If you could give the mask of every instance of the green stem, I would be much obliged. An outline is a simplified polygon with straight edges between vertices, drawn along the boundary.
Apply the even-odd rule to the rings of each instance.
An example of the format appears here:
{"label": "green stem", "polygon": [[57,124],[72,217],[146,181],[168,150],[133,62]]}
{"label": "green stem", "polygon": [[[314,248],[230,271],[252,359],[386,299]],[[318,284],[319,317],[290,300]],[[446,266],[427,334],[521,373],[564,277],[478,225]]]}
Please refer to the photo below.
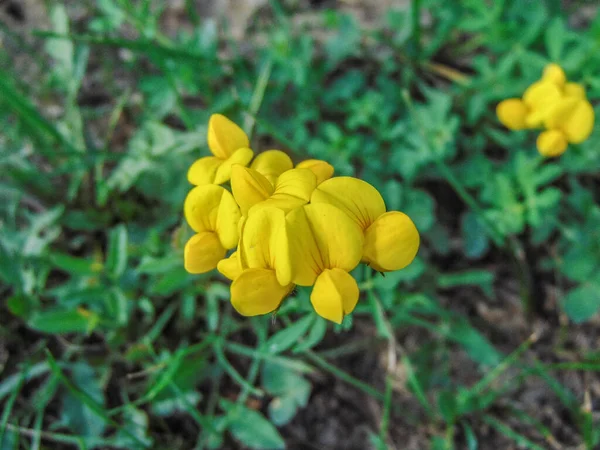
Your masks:
{"label": "green stem", "polygon": [[256,117],[263,101],[266,90],[271,73],[273,64],[271,59],[268,59],[263,66],[259,75],[248,110],[248,115],[246,115],[244,123],[244,129],[247,135],[251,138],[256,121]]}
{"label": "green stem", "polygon": [[316,354],[311,351],[307,351],[302,353],[317,366],[324,370],[329,372],[341,380],[353,386],[374,398],[381,401],[385,401],[385,395],[367,384],[357,379],[340,369],[326,361],[325,359]]}

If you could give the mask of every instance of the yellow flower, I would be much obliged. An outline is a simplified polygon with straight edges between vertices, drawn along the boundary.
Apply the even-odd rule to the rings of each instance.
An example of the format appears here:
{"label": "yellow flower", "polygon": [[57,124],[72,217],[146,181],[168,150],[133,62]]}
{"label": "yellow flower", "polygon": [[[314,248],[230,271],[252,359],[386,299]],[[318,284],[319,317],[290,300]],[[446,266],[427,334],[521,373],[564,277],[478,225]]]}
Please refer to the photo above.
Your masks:
{"label": "yellow flower", "polygon": [[593,108],[589,102],[585,98],[575,97],[566,97],[552,108],[545,121],[546,128],[563,132],[568,142],[577,144],[586,140],[590,135],[593,129],[595,116]]}
{"label": "yellow flower", "polygon": [[[279,150],[267,150],[256,157],[249,168],[256,170],[271,182],[271,184],[275,185],[279,176],[294,167],[291,158],[285,153]],[[299,169],[307,169],[313,172],[317,180],[317,185],[333,176],[334,170],[333,166],[324,161],[315,159],[310,159],[300,162],[295,167]]]}
{"label": "yellow flower", "polygon": [[241,263],[238,256],[238,252],[234,251],[228,258],[223,259],[218,262],[217,266],[217,270],[223,275],[230,280],[233,281],[238,278],[242,271]]}
{"label": "yellow flower", "polygon": [[317,180],[317,185],[321,184],[324,181],[331,178],[334,172],[334,167],[328,163],[324,161],[315,159],[308,159],[310,160],[305,160],[297,164],[296,168],[308,169],[312,171],[315,175]]}
{"label": "yellow flower", "polygon": [[552,63],[546,66],[541,79],[528,87],[524,93],[522,99],[514,98],[508,99],[501,102],[497,105],[496,112],[499,120],[503,125],[512,130],[519,130],[529,128],[535,128],[541,126],[551,107],[563,97],[566,86],[566,77],[561,67],[556,64]]}
{"label": "yellow flower", "polygon": [[278,150],[267,150],[267,151],[260,153],[254,160],[250,166],[250,168],[255,170],[261,174],[273,185],[274,185],[281,174],[293,168],[293,163],[290,157],[282,151]]}
{"label": "yellow flower", "polygon": [[555,64],[548,64],[544,70],[541,80],[532,84],[525,92],[522,99],[507,99],[497,105],[497,115],[501,123],[513,130],[543,127],[547,129],[539,135],[536,143],[539,153],[547,157],[555,157],[561,155],[567,148],[569,143],[581,143],[589,137],[593,129],[595,118],[593,107],[587,99],[584,87],[580,83],[568,82],[563,69]]}
{"label": "yellow flower", "polygon": [[348,272],[354,269],[359,263],[361,258],[364,238],[360,227],[338,208],[327,204],[309,204],[291,211],[286,218],[289,251],[288,264],[281,267],[280,280],[283,284],[289,282],[303,286],[314,286],[310,298],[315,311],[323,317],[340,324],[344,316],[352,312],[358,302],[359,290],[356,281]]}
{"label": "yellow flower", "polygon": [[247,165],[253,156],[248,137],[240,127],[221,114],[213,114],[209,119],[207,140],[210,151],[214,156],[203,157],[194,162],[188,172],[188,181],[193,185],[222,184],[229,180],[231,176],[231,169],[234,164]]}
{"label": "yellow flower", "polygon": [[238,207],[232,195],[223,187],[215,185],[206,185],[193,188],[186,198],[184,205],[184,212],[186,220],[196,234],[189,239],[184,248],[184,266],[189,273],[205,273],[215,268],[217,264],[225,255],[227,249],[234,248],[238,241],[238,225],[241,215]]}
{"label": "yellow flower", "polygon": [[405,214],[397,211],[387,212],[383,199],[377,190],[367,182],[351,177],[337,177],[326,181],[319,185],[311,197],[311,204],[328,203],[345,212],[362,229],[365,237],[362,260],[376,270],[382,272],[399,270],[410,264],[416,256],[420,242],[419,234],[412,220]]}
{"label": "yellow flower", "polygon": [[548,81],[553,83],[559,87],[563,87],[565,84],[567,79],[563,69],[559,65],[554,63],[550,63],[545,66],[542,77],[542,81]]}
{"label": "yellow flower", "polygon": [[251,316],[269,313],[278,308],[282,300],[290,293],[294,286],[289,277],[289,265],[288,240],[285,228],[285,216],[283,211],[276,208],[263,208],[250,216],[243,223],[240,240],[236,257],[237,261],[226,263],[229,267],[238,264],[237,268],[220,266],[220,270],[224,269],[228,274],[233,276],[234,280],[231,286],[231,302],[235,309],[242,315]]}
{"label": "yellow flower", "polygon": [[257,209],[267,207],[276,207],[288,211],[308,203],[311,195],[316,186],[316,177],[309,169],[292,169],[280,174],[273,186],[266,177],[256,170],[237,165],[232,170],[231,186],[234,197],[244,216]]}
{"label": "yellow flower", "polygon": [[541,133],[538,137],[536,143],[539,152],[542,156],[549,157],[556,157],[562,155],[565,151],[567,149],[568,143],[566,139],[565,134],[557,130],[548,130]]}
{"label": "yellow flower", "polygon": [[497,105],[496,110],[497,117],[502,124],[509,129],[514,130],[520,130],[528,128],[526,121],[527,116],[529,111],[528,108],[522,100],[517,98],[513,98],[504,100]]}

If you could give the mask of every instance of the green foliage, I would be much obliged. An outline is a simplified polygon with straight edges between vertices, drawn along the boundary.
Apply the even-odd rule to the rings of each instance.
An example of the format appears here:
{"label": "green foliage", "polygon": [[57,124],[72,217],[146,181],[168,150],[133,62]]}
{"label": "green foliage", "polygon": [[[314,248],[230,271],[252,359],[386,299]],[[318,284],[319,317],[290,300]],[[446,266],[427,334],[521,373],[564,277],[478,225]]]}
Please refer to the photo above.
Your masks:
{"label": "green foliage", "polygon": [[[233,41],[210,20],[200,20],[185,1],[190,26],[165,31],[168,2],[98,0],[85,21],[73,23],[69,2],[55,2],[48,15],[53,32],[28,33],[23,42],[9,32],[1,52],[0,265],[0,448],[40,448],[40,441],[83,448],[227,448],[235,443],[254,449],[285,448],[296,417],[310,410],[314,387],[339,383],[382,404],[381,425],[368,430],[370,443],[379,449],[394,441],[394,420],[425,427],[430,449],[482,448],[489,436],[480,434],[483,427],[516,446],[537,449],[557,439],[541,418],[514,399],[534,381],[545,384],[569,417],[576,445],[592,450],[600,444],[600,426],[584,395],[561,384],[550,364],[561,359],[562,337],[580,329],[561,320],[551,361],[544,365],[533,352],[534,337],[510,348],[497,337],[499,324],[481,319],[477,311],[504,310],[503,320],[550,308],[551,325],[564,313],[575,324],[597,319],[600,308],[600,213],[597,175],[600,165],[598,126],[588,141],[572,147],[558,160],[541,160],[532,133],[508,131],[497,122],[494,109],[499,100],[520,95],[550,61],[562,64],[570,78],[582,81],[593,103],[600,97],[599,17],[575,28],[576,11],[561,11],[560,2],[482,1],[415,0],[409,9],[392,10],[368,27],[359,17],[341,10],[311,11],[316,25],[299,20],[298,2],[270,1],[243,46]],[[367,268],[354,271],[363,294],[355,313],[335,327],[313,313],[307,290],[299,288],[272,317],[242,318],[230,307],[228,286],[218,274],[190,275],[182,267],[183,247],[191,232],[182,222],[182,204],[189,187],[185,171],[196,158],[206,155],[206,122],[217,111],[247,125],[255,120],[252,146],[287,150],[294,159],[319,158],[334,164],[337,175],[358,175],[380,189],[389,209],[401,210],[413,219],[421,235],[421,249],[415,261],[404,270],[380,276]],[[568,360],[574,372],[599,370],[600,355],[580,348]],[[383,355],[388,367],[374,363],[372,380],[354,371],[362,357]],[[516,288],[523,307],[515,309],[503,293],[504,284]],[[456,375],[455,363],[472,365],[467,382]],[[32,73],[20,74],[19,56],[27,58]],[[34,33],[40,44],[35,51],[26,45]],[[415,411],[396,408],[409,397]],[[10,342],[10,355],[5,362],[3,342]],[[20,55],[9,53],[16,42]],[[107,99],[94,103],[94,93]]]}

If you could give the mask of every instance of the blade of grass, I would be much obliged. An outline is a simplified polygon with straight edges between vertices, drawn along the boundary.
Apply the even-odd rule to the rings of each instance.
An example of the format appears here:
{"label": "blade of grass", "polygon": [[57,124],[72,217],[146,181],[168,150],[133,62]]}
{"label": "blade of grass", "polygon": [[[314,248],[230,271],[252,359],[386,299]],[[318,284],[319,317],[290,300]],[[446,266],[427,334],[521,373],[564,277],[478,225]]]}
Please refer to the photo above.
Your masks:
{"label": "blade of grass", "polygon": [[2,416],[0,420],[0,442],[3,442],[4,435],[8,422],[11,412],[17,397],[24,383],[28,369],[28,365],[21,373],[19,377],[19,380],[15,388],[12,392],[6,403]]}
{"label": "blade of grass", "polygon": [[524,436],[518,433],[511,428],[507,425],[492,416],[486,413],[483,417],[484,422],[489,425],[500,433],[516,442],[520,446],[533,450],[545,450],[537,444],[536,444]]}
{"label": "blade of grass", "polygon": [[309,350],[302,353],[304,355],[317,366],[333,375],[346,383],[351,385],[374,398],[380,401],[385,401],[385,395],[376,389],[364,382],[354,377],[330,363],[320,356]]}
{"label": "blade of grass", "polygon": [[[5,397],[17,389],[17,388],[21,382],[21,378],[22,372],[8,377],[0,384],[0,401]],[[50,371],[50,365],[46,362],[41,362],[30,366],[25,376],[24,382],[27,382],[33,379],[43,375]]]}
{"label": "blade of grass", "polygon": [[47,31],[35,30],[32,35],[45,39],[64,39],[85,44],[127,49],[144,55],[153,54],[161,56],[165,58],[180,59],[184,59],[187,61],[197,61],[205,59],[204,55],[198,52],[186,50],[181,48],[173,47],[168,47],[153,41],[142,38],[134,40],[101,36],[97,36],[71,33],[67,35]]}
{"label": "blade of grass", "polygon": [[14,432],[27,437],[34,438],[39,433],[40,438],[57,443],[80,446],[80,449],[84,439],[95,447],[110,448],[115,448],[114,443],[111,439],[106,439],[98,437],[94,437],[84,438],[81,436],[70,435],[59,433],[44,431],[38,432],[38,430],[20,427],[11,424],[7,424],[7,430]]}
{"label": "blade of grass", "polygon": [[561,447],[557,440],[552,434],[551,430],[543,424],[525,412],[518,408],[511,406],[509,408],[512,414],[517,417],[520,422],[526,423],[533,426],[544,438],[552,448],[559,450]]}
{"label": "blade of grass", "polygon": [[91,396],[74,385],[64,374],[49,350],[46,350],[47,359],[50,369],[53,373],[69,391],[72,395],[86,405],[107,423],[111,425],[117,429],[121,429],[125,434],[144,448],[148,448],[148,445],[133,434],[126,428],[121,428],[119,424],[110,417],[105,409],[94,400]]}
{"label": "blade of grass", "polygon": [[4,75],[0,72],[0,97],[14,112],[19,118],[29,125],[32,131],[37,133],[39,138],[43,140],[48,137],[66,147],[68,150],[77,154],[81,154],[84,150],[75,148],[52,124],[52,123],[42,116],[29,100],[16,90]]}
{"label": "blade of grass", "polygon": [[499,364],[495,368],[489,372],[478,382],[470,389],[470,394],[477,397],[481,392],[489,386],[505,371],[514,364],[521,354],[527,350],[537,339],[537,335],[533,334],[515,350],[510,354]]}
{"label": "blade of grass", "polygon": [[311,366],[301,361],[298,361],[280,356],[261,352],[257,353],[256,349],[232,342],[225,342],[224,346],[226,350],[239,355],[254,358],[255,355],[264,361],[268,361],[286,368],[302,373],[312,373],[316,370]]}
{"label": "blade of grass", "polygon": [[244,378],[229,362],[224,354],[223,349],[221,342],[214,342],[213,347],[217,360],[221,366],[230,377],[234,381],[250,393],[258,397],[264,397],[264,392],[260,389],[256,388],[248,383]]}

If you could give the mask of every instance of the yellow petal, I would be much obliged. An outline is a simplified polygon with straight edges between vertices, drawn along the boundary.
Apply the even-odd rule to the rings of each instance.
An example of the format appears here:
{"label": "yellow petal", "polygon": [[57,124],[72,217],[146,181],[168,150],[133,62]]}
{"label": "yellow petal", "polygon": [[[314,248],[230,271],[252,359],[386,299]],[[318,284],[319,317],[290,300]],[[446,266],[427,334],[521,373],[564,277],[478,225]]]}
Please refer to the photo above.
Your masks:
{"label": "yellow petal", "polygon": [[[290,212],[286,218],[289,247],[289,254],[291,281],[297,284],[307,286],[312,285],[320,273],[326,269],[340,268],[346,271],[351,271],[357,266],[361,258],[364,239],[363,234],[359,226],[355,223],[341,210],[329,204],[322,203],[305,205]],[[286,276],[282,273],[282,279],[287,280]]]}
{"label": "yellow petal", "polygon": [[255,211],[267,207],[274,207],[288,212],[309,202],[312,194],[316,186],[316,177],[309,169],[293,169],[287,171],[280,175],[275,186],[274,191],[269,198],[253,207],[249,214],[251,214]]}
{"label": "yellow petal", "polygon": [[223,160],[228,159],[234,152],[240,148],[249,148],[250,144],[247,136],[243,130],[237,125],[226,117],[220,114],[213,114],[209,120],[207,141],[208,139],[208,145],[212,153],[217,157]]}
{"label": "yellow petal", "polygon": [[558,130],[548,130],[541,133],[540,134],[537,139],[537,147],[540,154],[546,157],[553,157],[560,156],[566,150],[568,143],[565,134]]}
{"label": "yellow petal", "polygon": [[526,125],[533,128],[541,126],[553,105],[554,105],[562,99],[561,89],[557,85],[552,82],[544,81],[539,81],[531,85],[525,92],[523,96],[523,101],[529,109],[529,113],[526,117]]}
{"label": "yellow petal", "polygon": [[215,225],[215,229],[224,248],[229,249],[233,248],[238,244],[239,238],[238,227],[241,216],[239,208],[230,192],[224,189],[219,205]]}
{"label": "yellow petal", "polygon": [[569,97],[564,99],[553,107],[545,122],[546,128],[559,130],[563,132],[568,142],[573,143],[580,143],[587,139],[593,130],[594,122],[594,111],[591,105],[587,100],[583,100],[573,97]]}
{"label": "yellow petal", "polygon": [[222,197],[226,191],[223,187],[216,185],[203,185],[194,187],[188,194],[184,203],[184,214],[187,221],[191,228],[196,232],[207,231],[216,231],[218,212]]}
{"label": "yellow petal", "polygon": [[340,324],[345,316],[354,310],[359,297],[359,290],[355,279],[348,272],[335,268],[326,270],[317,278],[311,294],[311,302],[316,312],[324,318]]}
{"label": "yellow petal", "polygon": [[230,180],[232,170],[232,166],[238,164],[246,167],[251,160],[253,156],[253,151],[248,148],[240,148],[233,152],[233,153],[228,159],[224,160],[217,170],[215,175],[214,182],[216,184],[221,184],[226,182]]}
{"label": "yellow petal", "polygon": [[334,167],[328,163],[324,161],[315,159],[310,159],[301,162],[297,164],[296,168],[302,168],[311,170],[315,174],[317,181],[317,185],[321,184],[324,181],[330,179],[333,175],[334,171]]}
{"label": "yellow petal", "polygon": [[243,215],[247,215],[249,209],[256,204],[270,197],[274,190],[270,182],[261,174],[255,170],[239,165],[232,166],[231,184],[233,195]]}
{"label": "yellow petal", "polygon": [[382,272],[398,270],[408,266],[416,256],[419,247],[420,239],[419,234],[413,222],[406,214],[396,211],[391,211],[382,215],[366,230],[364,247],[363,260],[377,271]]}
{"label": "yellow petal", "polygon": [[305,286],[309,286],[313,285],[318,275],[325,267],[322,257],[305,210],[306,206],[291,211],[286,217],[286,227],[289,244],[289,266],[281,268],[281,277],[284,282],[292,282],[299,285]]}
{"label": "yellow petal", "polygon": [[283,173],[293,168],[293,163],[290,157],[282,151],[278,150],[268,150],[259,154],[252,163],[250,167],[263,175],[274,185],[275,185],[277,178]]}
{"label": "yellow petal", "polygon": [[544,69],[542,77],[542,81],[547,81],[551,82],[560,87],[563,87],[566,82],[566,76],[562,68],[558,65],[554,63],[549,63]]}
{"label": "yellow petal", "polygon": [[330,269],[339,268],[348,271],[353,270],[361,261],[364,239],[363,232],[357,224],[353,221],[342,210],[327,204],[311,204],[304,207],[309,222],[325,267]]}
{"label": "yellow petal", "polygon": [[568,142],[576,144],[584,141],[589,137],[593,130],[595,118],[594,110],[591,104],[586,100],[579,100],[575,108],[572,112],[570,116],[566,119],[561,128],[565,132]]}
{"label": "yellow petal", "polygon": [[509,129],[514,130],[518,130],[525,129],[527,126],[525,122],[525,119],[528,113],[528,108],[522,100],[516,98],[512,98],[503,101],[498,104],[496,110],[497,117],[502,124]]}
{"label": "yellow petal", "polygon": [[[249,215],[245,222],[239,246],[240,257],[244,262],[243,267],[252,268],[263,268],[276,270],[279,265],[285,264],[289,264],[287,253],[288,244],[285,229],[285,216],[283,211],[275,208],[265,208],[254,214]],[[289,284],[290,280],[281,284]]]}
{"label": "yellow petal", "polygon": [[184,250],[184,266],[187,271],[194,274],[205,273],[210,271],[217,267],[218,262],[224,258],[226,251],[222,246],[216,234],[209,231],[204,231],[191,237],[186,244]]}
{"label": "yellow petal", "polygon": [[573,97],[582,100],[586,100],[586,94],[585,89],[582,85],[578,83],[571,82],[566,84],[564,87],[564,92],[565,96],[569,97]]}
{"label": "yellow petal", "polygon": [[330,204],[342,210],[360,226],[365,231],[377,218],[386,211],[385,204],[380,194],[373,186],[366,182],[352,177],[336,177],[321,183],[313,193],[310,203],[325,203]]}
{"label": "yellow petal", "polygon": [[194,185],[200,185],[213,184],[215,179],[216,174],[219,167],[223,161],[220,159],[213,156],[204,157],[197,160],[191,165],[188,171],[187,176],[189,182]]}
{"label": "yellow petal", "polygon": [[228,258],[223,259],[218,262],[217,266],[217,270],[223,275],[227,278],[233,281],[239,277],[242,272],[242,268],[238,256],[238,252],[234,251]]}
{"label": "yellow petal", "polygon": [[246,269],[233,282],[231,286],[231,302],[233,306],[241,315],[248,316],[252,316],[266,314],[271,312],[278,308],[282,300],[290,293],[294,286],[293,285],[281,286],[278,282],[274,271],[267,269]]}

